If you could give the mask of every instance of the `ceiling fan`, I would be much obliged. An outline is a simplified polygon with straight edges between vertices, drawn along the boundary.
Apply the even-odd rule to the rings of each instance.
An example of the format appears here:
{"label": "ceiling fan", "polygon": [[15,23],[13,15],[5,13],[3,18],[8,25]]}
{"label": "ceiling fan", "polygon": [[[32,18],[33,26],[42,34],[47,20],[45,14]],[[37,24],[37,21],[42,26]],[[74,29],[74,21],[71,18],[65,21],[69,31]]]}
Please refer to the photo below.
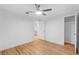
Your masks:
{"label": "ceiling fan", "polygon": [[42,15],[46,16],[47,15],[46,12],[51,11],[52,11],[52,8],[41,10],[40,9],[40,4],[35,4],[36,10],[38,11],[28,11],[24,13],[29,14],[33,13],[38,15]]}

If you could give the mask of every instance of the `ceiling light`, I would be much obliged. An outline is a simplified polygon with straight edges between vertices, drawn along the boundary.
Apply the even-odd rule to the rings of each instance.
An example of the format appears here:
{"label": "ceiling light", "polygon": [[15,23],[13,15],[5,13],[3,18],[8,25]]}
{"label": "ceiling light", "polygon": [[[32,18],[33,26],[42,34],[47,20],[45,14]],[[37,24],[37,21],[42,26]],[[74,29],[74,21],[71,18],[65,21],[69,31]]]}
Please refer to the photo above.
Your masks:
{"label": "ceiling light", "polygon": [[35,12],[37,15],[41,15],[42,13],[42,11],[37,11]]}

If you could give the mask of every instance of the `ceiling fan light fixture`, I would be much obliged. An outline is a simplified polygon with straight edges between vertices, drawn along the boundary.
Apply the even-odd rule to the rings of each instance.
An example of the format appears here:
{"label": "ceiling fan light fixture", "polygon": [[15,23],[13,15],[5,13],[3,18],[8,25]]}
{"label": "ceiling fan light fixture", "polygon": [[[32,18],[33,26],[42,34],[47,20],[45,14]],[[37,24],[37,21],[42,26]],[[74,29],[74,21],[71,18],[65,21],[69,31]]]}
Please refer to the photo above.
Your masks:
{"label": "ceiling fan light fixture", "polygon": [[42,11],[36,11],[35,14],[40,15],[42,14]]}

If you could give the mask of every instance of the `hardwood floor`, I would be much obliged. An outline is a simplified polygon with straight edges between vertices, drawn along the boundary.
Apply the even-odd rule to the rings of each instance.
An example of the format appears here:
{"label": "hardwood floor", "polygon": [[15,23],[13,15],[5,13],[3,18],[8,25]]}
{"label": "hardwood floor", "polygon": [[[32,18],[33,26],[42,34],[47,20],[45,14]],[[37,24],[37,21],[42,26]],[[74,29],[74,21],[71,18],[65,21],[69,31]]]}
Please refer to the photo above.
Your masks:
{"label": "hardwood floor", "polygon": [[49,41],[38,39],[39,40],[34,40],[34,41],[27,44],[26,44],[19,46],[9,49],[5,50],[1,52],[0,53],[2,55],[75,55],[74,48],[72,46],[68,45],[63,46],[49,42]]}

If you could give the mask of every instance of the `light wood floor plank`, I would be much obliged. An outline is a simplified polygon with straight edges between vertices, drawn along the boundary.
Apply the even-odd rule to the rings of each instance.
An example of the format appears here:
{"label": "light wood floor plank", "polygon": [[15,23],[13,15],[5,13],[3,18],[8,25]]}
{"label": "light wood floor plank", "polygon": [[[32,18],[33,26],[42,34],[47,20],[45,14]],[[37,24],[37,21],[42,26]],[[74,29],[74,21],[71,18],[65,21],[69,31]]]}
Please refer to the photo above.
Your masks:
{"label": "light wood floor plank", "polygon": [[10,49],[5,50],[0,52],[0,55],[75,55],[74,47],[70,45],[67,45],[63,46],[53,43],[50,42],[45,40],[37,39],[39,40],[34,40],[33,42],[26,44],[21,45]]}

